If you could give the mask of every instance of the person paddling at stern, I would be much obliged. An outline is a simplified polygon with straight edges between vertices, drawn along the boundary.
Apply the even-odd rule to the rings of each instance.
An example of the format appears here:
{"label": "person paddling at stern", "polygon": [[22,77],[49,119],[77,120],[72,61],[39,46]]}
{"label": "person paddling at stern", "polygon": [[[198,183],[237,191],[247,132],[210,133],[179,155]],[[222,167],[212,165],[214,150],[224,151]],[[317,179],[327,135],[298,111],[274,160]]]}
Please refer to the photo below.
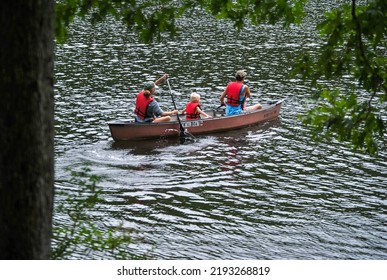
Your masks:
{"label": "person paddling at stern", "polygon": [[174,114],[178,114],[178,110],[168,111],[163,111],[156,100],[154,100],[153,96],[156,92],[156,85],[158,85],[169,77],[165,74],[155,82],[148,82],[144,83],[143,90],[138,93],[136,100],[135,115],[136,113],[135,120],[137,122],[161,122],[170,121],[171,119],[170,115]]}
{"label": "person paddling at stern", "polygon": [[187,105],[185,109],[182,110],[182,114],[186,114],[186,120],[193,120],[200,119],[202,115],[207,118],[211,118],[211,116],[207,114],[203,111],[201,110],[200,101],[200,95],[196,93],[192,93],[190,97],[190,101]]}
{"label": "person paddling at stern", "polygon": [[[246,85],[244,85],[244,80],[247,74],[244,70],[237,70],[235,77],[236,81],[230,82],[225,89],[221,95],[220,98],[221,105],[226,105],[226,115],[230,116],[231,115],[236,115],[241,113],[244,111],[248,111],[257,110],[262,108],[262,104],[256,104],[251,106],[245,107],[246,98],[251,97],[251,93],[249,87]],[[228,102],[224,103],[224,99],[227,95],[227,101]]]}

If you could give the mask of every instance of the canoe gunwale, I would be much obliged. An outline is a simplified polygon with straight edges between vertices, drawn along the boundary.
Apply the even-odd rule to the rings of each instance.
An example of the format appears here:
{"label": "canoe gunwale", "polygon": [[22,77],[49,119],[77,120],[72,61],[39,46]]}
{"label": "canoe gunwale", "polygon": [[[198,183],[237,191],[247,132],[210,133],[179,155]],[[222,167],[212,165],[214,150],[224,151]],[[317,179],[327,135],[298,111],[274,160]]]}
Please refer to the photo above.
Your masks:
{"label": "canoe gunwale", "polygon": [[[182,119],[181,122],[188,132],[194,134],[205,134],[237,129],[263,122],[272,120],[278,117],[283,100],[281,100],[271,104],[266,105],[261,109],[242,113],[237,115],[229,116],[215,116],[212,118],[205,118],[197,120],[186,120]],[[107,121],[112,137],[115,141],[136,140],[174,136],[179,136],[179,122],[175,116],[176,120],[168,121],[169,122],[147,123],[141,123],[126,119]],[[213,111],[212,115],[216,113]],[[278,110],[274,110],[278,107]]]}

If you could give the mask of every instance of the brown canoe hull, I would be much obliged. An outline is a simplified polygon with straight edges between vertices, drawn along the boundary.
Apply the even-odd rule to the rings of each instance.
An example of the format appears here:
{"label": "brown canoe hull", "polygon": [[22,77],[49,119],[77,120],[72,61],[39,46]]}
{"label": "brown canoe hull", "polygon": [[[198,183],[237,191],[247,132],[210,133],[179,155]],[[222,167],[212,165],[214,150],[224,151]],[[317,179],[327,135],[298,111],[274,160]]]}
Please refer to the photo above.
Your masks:
{"label": "brown canoe hull", "polygon": [[[264,105],[262,109],[233,116],[224,116],[216,114],[216,111],[207,113],[215,116],[212,118],[208,118],[192,121],[186,121],[184,117],[181,117],[181,122],[184,128],[191,134],[207,134],[216,132],[227,131],[236,129],[267,121],[278,118],[283,100],[269,105]],[[179,136],[180,132],[180,126],[175,116],[175,120],[169,122],[153,123],[137,123],[133,121],[121,120],[108,122],[112,138],[116,141],[135,140],[164,137]]]}

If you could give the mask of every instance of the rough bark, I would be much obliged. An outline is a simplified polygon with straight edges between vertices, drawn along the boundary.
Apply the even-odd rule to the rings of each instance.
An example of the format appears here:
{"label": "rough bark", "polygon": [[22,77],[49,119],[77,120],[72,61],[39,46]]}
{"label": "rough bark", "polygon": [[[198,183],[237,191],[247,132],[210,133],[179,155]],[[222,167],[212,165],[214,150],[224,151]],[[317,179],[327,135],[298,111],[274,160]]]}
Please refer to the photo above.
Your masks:
{"label": "rough bark", "polygon": [[54,112],[53,89],[54,0],[1,0],[0,5],[0,159],[0,259],[49,259],[51,250],[54,168],[53,131],[53,118]]}

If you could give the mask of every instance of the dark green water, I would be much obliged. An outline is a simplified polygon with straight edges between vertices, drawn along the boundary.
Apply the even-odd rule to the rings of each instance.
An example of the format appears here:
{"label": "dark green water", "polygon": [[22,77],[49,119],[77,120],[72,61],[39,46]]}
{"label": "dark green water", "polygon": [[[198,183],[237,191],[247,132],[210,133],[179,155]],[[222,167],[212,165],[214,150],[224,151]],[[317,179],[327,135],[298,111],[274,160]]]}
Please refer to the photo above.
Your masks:
{"label": "dark green water", "polygon": [[[73,189],[67,167],[76,169],[86,165],[101,178],[103,202],[97,215],[114,224],[122,222],[125,229],[132,231],[137,242],[128,246],[128,250],[158,259],[383,259],[387,258],[386,169],[386,151],[375,158],[353,151],[344,144],[326,140],[319,142],[311,140],[309,131],[302,127],[297,117],[313,105],[310,95],[313,91],[300,80],[287,78],[292,61],[301,51],[316,48],[317,39],[310,24],[285,30],[280,26],[249,27],[237,34],[229,23],[216,21],[203,16],[179,22],[182,30],[178,38],[147,45],[139,42],[118,23],[109,21],[94,27],[78,21],[71,29],[71,39],[56,49],[56,187],[71,193]],[[158,78],[165,72],[172,76],[171,83],[178,108],[184,107],[192,90],[201,94],[204,108],[215,108],[218,104],[218,97],[237,69],[247,69],[250,88],[254,96],[252,103],[277,99],[285,99],[279,120],[231,132],[198,137],[197,142],[182,145],[173,140],[144,141],[133,143],[114,143],[110,136],[106,121],[118,118],[132,118],[135,98],[145,80]],[[167,85],[159,88],[158,100],[165,111],[173,108]]]}

